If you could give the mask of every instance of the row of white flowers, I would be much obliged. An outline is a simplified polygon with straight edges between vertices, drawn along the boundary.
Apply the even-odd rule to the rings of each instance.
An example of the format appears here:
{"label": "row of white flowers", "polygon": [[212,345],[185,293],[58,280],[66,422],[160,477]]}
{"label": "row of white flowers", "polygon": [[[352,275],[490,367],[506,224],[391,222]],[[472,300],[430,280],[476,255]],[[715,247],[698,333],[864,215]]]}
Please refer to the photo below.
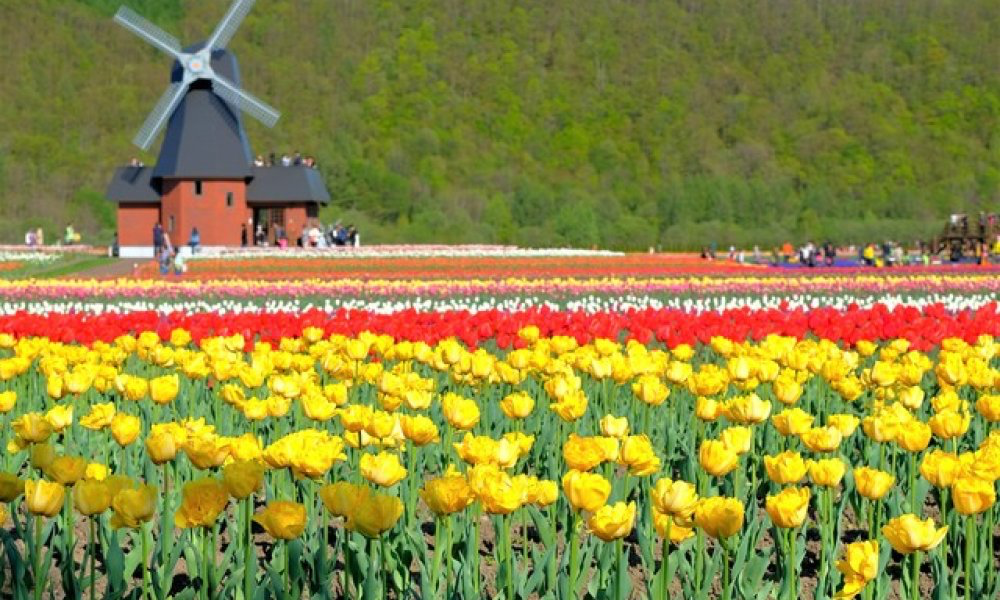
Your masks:
{"label": "row of white flowers", "polygon": [[622,253],[603,250],[591,250],[568,248],[543,248],[537,249],[495,245],[378,245],[374,246],[314,248],[294,248],[260,247],[234,248],[206,248],[193,256],[191,260],[208,259],[247,259],[267,257],[296,258],[307,259],[316,258],[485,258],[506,257],[510,258],[612,256],[622,255]]}
{"label": "row of white flowers", "polygon": [[588,313],[656,309],[673,309],[695,314],[706,312],[748,308],[752,310],[777,309],[799,310],[827,307],[845,311],[852,303],[864,309],[881,303],[891,309],[901,306],[908,306],[922,309],[932,305],[941,305],[951,312],[974,310],[997,300],[991,295],[967,295],[933,294],[914,296],[889,294],[859,297],[851,296],[818,296],[802,294],[786,296],[721,296],[690,298],[626,295],[613,297],[593,295],[559,300],[542,296],[507,297],[475,296],[444,298],[402,298],[396,299],[328,298],[321,301],[305,299],[274,299],[258,301],[240,299],[161,301],[149,300],[93,301],[21,301],[0,303],[0,314],[7,315],[23,312],[34,314],[60,313],[117,314],[140,311],[236,314],[266,312],[299,312],[313,310],[332,312],[342,309],[364,310],[385,314],[411,309],[423,312],[439,312],[460,310],[474,312],[497,310],[512,312],[544,307],[554,310],[582,311]]}
{"label": "row of white flowers", "polygon": [[0,250],[0,262],[20,262],[43,263],[53,262],[59,260],[62,256],[61,254],[49,252],[26,250]]}

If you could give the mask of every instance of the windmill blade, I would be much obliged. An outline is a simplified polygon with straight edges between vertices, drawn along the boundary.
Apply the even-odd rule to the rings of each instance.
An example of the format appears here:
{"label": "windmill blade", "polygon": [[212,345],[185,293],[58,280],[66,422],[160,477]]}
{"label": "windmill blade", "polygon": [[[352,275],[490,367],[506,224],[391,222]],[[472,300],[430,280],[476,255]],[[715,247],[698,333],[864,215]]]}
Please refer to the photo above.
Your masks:
{"label": "windmill blade", "polygon": [[179,60],[181,56],[181,47],[178,40],[126,6],[121,6],[114,17],[115,22],[126,28],[158,49]]}
{"label": "windmill blade", "polygon": [[240,110],[250,115],[268,127],[273,127],[280,117],[280,112],[248,93],[240,89],[230,82],[216,73],[212,78],[214,91],[225,100]]}
{"label": "windmill blade", "polygon": [[253,7],[255,0],[234,0],[229,10],[220,22],[213,33],[207,44],[207,48],[226,48],[239,26]]}
{"label": "windmill blade", "polygon": [[145,121],[133,140],[134,144],[143,149],[147,150],[184,96],[188,87],[186,83],[176,82],[169,86]]}

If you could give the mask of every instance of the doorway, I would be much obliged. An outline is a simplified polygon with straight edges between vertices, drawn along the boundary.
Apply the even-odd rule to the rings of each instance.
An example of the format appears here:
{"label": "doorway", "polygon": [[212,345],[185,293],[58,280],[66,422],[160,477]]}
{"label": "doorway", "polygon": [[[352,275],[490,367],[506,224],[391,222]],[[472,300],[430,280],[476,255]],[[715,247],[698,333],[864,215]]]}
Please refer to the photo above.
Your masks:
{"label": "doorway", "polygon": [[285,229],[285,213],[283,208],[279,207],[254,208],[254,242],[258,244],[263,240],[264,245],[278,245],[280,239],[286,236]]}

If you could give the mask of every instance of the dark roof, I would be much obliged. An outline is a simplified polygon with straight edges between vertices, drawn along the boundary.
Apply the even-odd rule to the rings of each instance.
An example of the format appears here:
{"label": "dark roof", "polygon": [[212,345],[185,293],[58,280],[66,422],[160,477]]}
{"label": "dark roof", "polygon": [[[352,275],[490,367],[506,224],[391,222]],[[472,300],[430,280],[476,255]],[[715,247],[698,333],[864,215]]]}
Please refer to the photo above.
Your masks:
{"label": "dark roof", "polygon": [[[251,154],[240,111],[233,108],[213,92],[209,81],[200,80],[191,84],[184,98],[169,119],[156,166],[152,178],[217,179],[238,179],[250,177]],[[222,49],[212,53],[212,68],[240,86],[238,66],[234,56]],[[176,82],[181,76],[180,66],[175,62],[171,79]]]}
{"label": "dark roof", "polygon": [[[312,202],[326,204],[330,201],[330,197],[319,171],[305,166],[295,166],[289,167],[276,166],[272,167],[253,167],[251,180],[247,188],[247,201],[249,205],[262,204],[302,202]],[[151,177],[155,169],[148,167],[121,167],[116,170],[106,193],[109,200],[119,203],[160,203],[160,183]]]}
{"label": "dark roof", "polygon": [[148,167],[123,167],[115,170],[114,175],[105,195],[111,200],[120,203],[160,203],[160,192],[159,185],[152,183],[151,178],[153,169]]}
{"label": "dark roof", "polygon": [[324,205],[330,201],[330,197],[319,171],[305,166],[274,166],[270,167],[252,167],[253,178],[247,189],[247,204],[259,204],[273,202],[316,202]]}

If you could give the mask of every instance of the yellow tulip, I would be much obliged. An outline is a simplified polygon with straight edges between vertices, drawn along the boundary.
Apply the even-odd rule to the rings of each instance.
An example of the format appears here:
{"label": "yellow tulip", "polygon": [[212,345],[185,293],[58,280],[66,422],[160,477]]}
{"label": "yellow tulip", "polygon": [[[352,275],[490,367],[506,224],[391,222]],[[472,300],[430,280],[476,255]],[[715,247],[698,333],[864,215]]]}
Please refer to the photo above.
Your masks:
{"label": "yellow tulip", "polygon": [[393,527],[398,521],[403,512],[403,503],[399,498],[382,494],[373,494],[365,503],[354,507],[348,516],[346,527],[363,535],[370,538],[376,538]]}
{"label": "yellow tulip", "polygon": [[949,488],[958,476],[962,467],[961,463],[955,454],[936,449],[924,454],[920,466],[920,474],[937,488]]}
{"label": "yellow tulip", "polygon": [[750,427],[736,426],[730,426],[721,432],[720,437],[725,446],[737,454],[745,454],[751,450],[753,442],[753,431]]}
{"label": "yellow tulip", "polygon": [[826,426],[828,427],[814,427],[802,434],[800,438],[804,445],[812,451],[819,453],[832,452],[838,448],[843,438],[839,428]]}
{"label": "yellow tulip", "polygon": [[465,398],[453,393],[446,393],[442,399],[441,404],[445,418],[452,427],[462,430],[469,430],[479,422],[480,412],[478,407],[474,400]]}
{"label": "yellow tulip", "polygon": [[600,508],[592,514],[588,520],[588,528],[603,541],[608,542],[625,537],[631,532],[634,526],[636,513],[636,502],[631,502],[626,505],[623,501],[612,505],[607,505]]}
{"label": "yellow tulip", "polygon": [[785,409],[784,411],[771,417],[771,421],[777,431],[785,436],[799,435],[805,432],[811,427],[814,417],[800,408]]}
{"label": "yellow tulip", "polygon": [[508,395],[501,400],[500,405],[501,409],[508,418],[515,419],[522,419],[530,415],[534,408],[535,403],[533,397],[526,393],[522,392],[517,392]]}
{"label": "yellow tulip", "polygon": [[109,524],[116,529],[124,527],[131,528],[137,528],[140,524],[151,520],[155,512],[159,496],[157,488],[143,483],[138,488],[130,489],[123,489],[113,494],[112,505],[114,511]]}
{"label": "yellow tulip", "polygon": [[562,452],[568,468],[580,471],[589,471],[598,466],[607,459],[606,449],[598,438],[587,436],[578,436],[571,432],[567,440],[563,445]]}
{"label": "yellow tulip", "polygon": [[866,498],[873,500],[878,500],[885,496],[892,487],[895,481],[894,476],[886,472],[867,467],[860,467],[854,469],[853,473],[855,486],[859,494]]}
{"label": "yellow tulip", "polygon": [[229,494],[225,486],[215,478],[202,478],[190,482],[184,485],[182,493],[182,502],[174,516],[174,523],[176,527],[183,529],[197,527],[209,528],[214,526],[219,515],[225,508],[229,500]]}
{"label": "yellow tulip", "polygon": [[49,468],[56,458],[55,450],[49,443],[41,443],[32,445],[30,451],[30,465],[34,468],[43,471]]}
{"label": "yellow tulip", "polygon": [[92,462],[87,465],[85,472],[85,480],[104,481],[108,476],[110,471],[107,466],[96,462]]}
{"label": "yellow tulip", "polygon": [[783,528],[791,528],[801,526],[807,515],[810,497],[810,492],[808,488],[789,487],[784,489],[776,495],[767,496],[765,503],[766,510],[773,523],[777,526]]}
{"label": "yellow tulip", "polygon": [[618,438],[622,438],[629,434],[629,423],[627,417],[618,417],[608,414],[603,417],[600,421],[600,428],[603,435],[609,437]]}
{"label": "yellow tulip", "polygon": [[843,558],[836,563],[836,569],[844,575],[844,586],[835,596],[837,600],[851,598],[861,591],[867,583],[875,579],[878,574],[879,552],[879,543],[874,540],[856,542],[846,545]]}
{"label": "yellow tulip", "polygon": [[42,480],[26,480],[24,484],[24,505],[31,514],[42,516],[52,517],[59,513],[63,506],[65,495],[65,486],[60,483],[55,483]]}
{"label": "yellow tulip", "polygon": [[89,414],[80,419],[80,425],[91,430],[99,430],[109,426],[116,412],[115,404],[109,403],[91,405],[91,410]]}
{"label": "yellow tulip", "polygon": [[404,415],[400,417],[400,426],[404,436],[417,446],[422,446],[439,441],[439,433],[434,421],[423,415],[412,416],[408,415]]}
{"label": "yellow tulip", "polygon": [[523,485],[523,480],[516,480],[505,472],[498,470],[494,470],[489,477],[485,478],[480,489],[476,490],[485,512],[492,514],[504,515],[509,514],[521,506],[527,491]]}
{"label": "yellow tulip", "polygon": [[9,413],[13,408],[17,400],[17,395],[15,391],[5,391],[0,393],[0,413]]}
{"label": "yellow tulip", "polygon": [[22,495],[25,489],[25,482],[13,474],[5,472],[0,472],[0,502],[11,502]]}
{"label": "yellow tulip", "polygon": [[827,425],[838,429],[841,433],[844,439],[852,435],[860,423],[860,419],[854,415],[846,414],[832,414],[827,417]]}
{"label": "yellow tulip", "polygon": [[45,473],[48,478],[63,485],[72,485],[85,477],[87,466],[87,462],[84,458],[76,457],[64,456],[55,458],[44,468]]}
{"label": "yellow tulip", "polygon": [[809,461],[808,467],[810,478],[814,484],[827,487],[837,487],[846,472],[847,466],[841,459],[837,458]]}
{"label": "yellow tulip", "polygon": [[660,461],[656,454],[648,437],[644,434],[625,437],[621,442],[618,459],[620,463],[629,467],[631,474],[639,476],[649,475],[659,470]]}
{"label": "yellow tulip", "polygon": [[360,472],[369,481],[385,487],[391,487],[407,476],[407,470],[401,466],[398,455],[384,451],[376,455],[365,453],[360,460]]}
{"label": "yellow tulip", "polygon": [[779,401],[786,405],[794,405],[799,399],[803,393],[803,389],[800,383],[793,378],[780,376],[772,382],[772,386],[775,396]]}
{"label": "yellow tulip", "polygon": [[570,470],[562,477],[562,484],[564,492],[570,504],[574,509],[592,512],[605,504],[611,492],[611,483],[600,475],[576,470]]}
{"label": "yellow tulip", "polygon": [[935,435],[944,440],[952,439],[963,435],[968,429],[971,423],[971,419],[970,415],[953,410],[945,410],[936,414],[929,419],[928,424]]}
{"label": "yellow tulip", "polygon": [[632,385],[632,389],[637,398],[646,404],[652,406],[659,406],[670,396],[670,390],[658,377],[651,375],[643,375]]}
{"label": "yellow tulip", "polygon": [[751,394],[747,396],[735,397],[726,403],[724,410],[727,418],[734,423],[749,424],[760,423],[766,420],[770,414],[771,408],[771,402],[763,400],[755,394]]}
{"label": "yellow tulip", "polygon": [[704,440],[701,444],[699,450],[699,463],[704,470],[710,474],[717,477],[721,477],[727,474],[736,468],[739,463],[739,459],[738,455],[727,447],[722,441],[716,440]]}
{"label": "yellow tulip", "polygon": [[276,539],[289,540],[299,537],[305,529],[307,515],[305,506],[299,503],[286,501],[273,501],[254,515],[253,520],[262,526],[268,535]]}
{"label": "yellow tulip", "polygon": [[711,422],[715,421],[722,414],[723,408],[721,404],[717,401],[703,396],[699,396],[696,401],[695,412],[697,417],[702,421]]}
{"label": "yellow tulip", "polygon": [[113,437],[120,446],[124,447],[135,441],[141,432],[142,426],[141,420],[135,416],[122,413],[117,413],[112,420],[110,426]]}
{"label": "yellow tulip", "polygon": [[667,515],[679,517],[686,521],[690,520],[698,501],[698,496],[694,485],[685,481],[673,481],[668,478],[660,478],[651,491],[652,501],[657,511]]}
{"label": "yellow tulip", "polygon": [[214,437],[203,436],[189,438],[184,445],[183,449],[188,458],[195,467],[199,469],[206,469],[221,466],[230,455],[230,451],[228,445],[219,445]]}
{"label": "yellow tulip", "polygon": [[[995,394],[991,395],[984,394],[980,396],[975,405],[978,412],[988,421],[994,423],[1000,421],[1000,395]],[[0,408],[1,413],[3,408]]]}
{"label": "yellow tulip", "polygon": [[153,463],[157,465],[161,465],[172,460],[176,457],[177,449],[177,445],[174,436],[163,430],[152,432],[146,439],[145,444],[148,456]]}
{"label": "yellow tulip", "polygon": [[52,434],[52,427],[45,417],[37,413],[28,413],[10,422],[12,430],[22,439],[26,442],[34,443],[44,442]]}
{"label": "yellow tulip", "polygon": [[465,477],[458,475],[446,475],[435,479],[428,480],[419,494],[431,511],[438,516],[444,516],[463,510],[474,501],[474,494]]}
{"label": "yellow tulip", "polygon": [[45,417],[54,432],[60,432],[71,425],[73,421],[73,405],[62,405],[53,407],[46,413]]}
{"label": "yellow tulip", "polygon": [[906,387],[898,393],[898,398],[901,403],[909,409],[914,411],[918,410],[923,403],[925,396],[924,390],[919,385],[913,385],[915,386]]}
{"label": "yellow tulip", "polygon": [[914,514],[905,514],[890,520],[882,529],[882,532],[896,551],[902,554],[910,554],[917,551],[928,551],[934,549],[944,538],[948,530],[947,526],[937,529],[932,518],[922,521]]}
{"label": "yellow tulip", "polygon": [[265,467],[256,460],[244,460],[233,462],[223,468],[223,483],[229,495],[238,500],[246,498],[263,487]]}
{"label": "yellow tulip", "polygon": [[681,524],[672,516],[653,510],[653,517],[654,527],[657,533],[662,538],[666,538],[669,534],[669,541],[674,544],[678,544],[694,536],[693,528]]}
{"label": "yellow tulip", "polygon": [[763,460],[765,468],[769,478],[775,483],[782,485],[794,483],[798,483],[805,476],[807,469],[806,463],[798,452],[790,451],[786,451],[774,456],[764,456]]}
{"label": "yellow tulip", "polygon": [[744,506],[737,498],[711,497],[700,501],[694,512],[694,523],[708,535],[717,539],[730,537],[742,529],[744,521]]}
{"label": "yellow tulip", "polygon": [[955,480],[952,486],[952,500],[957,511],[964,515],[973,515],[982,513],[991,508],[996,503],[996,491],[993,483],[976,477],[964,476]]}
{"label": "yellow tulip", "polygon": [[556,502],[558,498],[558,485],[555,481],[547,480],[535,480],[533,484],[531,492],[533,503],[540,507],[548,506]]}
{"label": "yellow tulip", "polygon": [[179,375],[175,373],[171,375],[165,375],[160,377],[154,378],[149,381],[149,394],[153,401],[161,405],[166,405],[173,401],[179,393],[180,387],[180,382]]}
{"label": "yellow tulip", "polygon": [[340,481],[335,483],[326,485],[320,488],[320,496],[328,511],[333,515],[339,517],[347,517],[353,508],[366,502],[373,492],[367,486],[354,484],[344,481]]}
{"label": "yellow tulip", "polygon": [[920,452],[927,448],[930,441],[932,433],[931,428],[926,424],[917,420],[913,420],[904,427],[900,429],[896,436],[895,441],[900,447],[910,452]]}
{"label": "yellow tulip", "polygon": [[102,513],[109,509],[112,502],[111,491],[103,481],[86,480],[78,482],[73,489],[73,495],[74,505],[79,513],[85,516],[90,516]]}

